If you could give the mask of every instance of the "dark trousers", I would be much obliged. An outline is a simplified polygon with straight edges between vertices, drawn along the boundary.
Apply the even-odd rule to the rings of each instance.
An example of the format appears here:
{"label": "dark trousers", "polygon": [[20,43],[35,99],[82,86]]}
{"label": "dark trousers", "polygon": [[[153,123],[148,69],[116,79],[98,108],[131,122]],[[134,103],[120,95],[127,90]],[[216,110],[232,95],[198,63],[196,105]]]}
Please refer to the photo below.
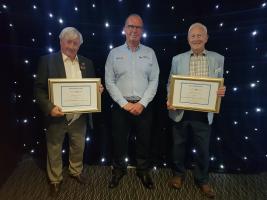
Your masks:
{"label": "dark trousers", "polygon": [[152,114],[152,110],[149,105],[143,111],[139,116],[135,116],[121,108],[117,105],[113,104],[112,111],[112,127],[113,149],[113,166],[116,171],[121,171],[126,172],[126,168],[127,166],[125,160],[126,155],[127,157],[128,145],[128,140],[130,131],[134,128],[136,136],[136,150],[137,172],[141,172],[140,173],[148,171],[150,166],[150,138],[151,132]]}
{"label": "dark trousers", "polygon": [[195,146],[197,151],[195,156],[196,160],[196,165],[193,172],[194,178],[197,184],[202,185],[208,183],[209,153],[209,144],[211,129],[210,125],[208,123],[197,121],[183,121],[179,122],[173,122],[172,130],[173,138],[173,149],[172,153],[174,166],[173,170],[174,176],[184,177],[185,173],[185,168],[184,164],[185,158],[186,143],[189,135],[189,128],[191,128],[193,135],[193,142]]}

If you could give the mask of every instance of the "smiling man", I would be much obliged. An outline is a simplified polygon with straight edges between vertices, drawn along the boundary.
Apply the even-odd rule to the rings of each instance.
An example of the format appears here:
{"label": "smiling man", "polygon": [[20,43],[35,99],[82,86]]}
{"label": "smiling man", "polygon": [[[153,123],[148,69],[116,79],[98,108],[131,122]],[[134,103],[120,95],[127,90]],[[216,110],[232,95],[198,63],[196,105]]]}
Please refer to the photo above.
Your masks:
{"label": "smiling man", "polygon": [[109,184],[109,188],[114,188],[118,186],[120,179],[127,173],[127,166],[124,159],[127,157],[129,131],[134,129],[136,136],[136,157],[137,163],[136,172],[145,187],[149,189],[155,188],[149,173],[150,161],[150,140],[152,117],[152,109],[150,103],[156,94],[158,82],[159,69],[156,57],[154,51],[150,48],[141,44],[140,43],[143,31],[143,22],[140,16],[132,13],[126,20],[124,28],[126,39],[125,44],[111,50],[108,56],[105,67],[105,81],[107,90],[114,101],[112,109],[112,126],[113,148],[113,165],[112,178]]}
{"label": "smiling man", "polygon": [[[193,172],[195,182],[202,192],[209,198],[215,198],[215,193],[209,185],[208,180],[209,154],[209,142],[213,117],[213,113],[208,113],[192,111],[176,110],[167,102],[167,107],[169,110],[169,116],[172,120],[172,134],[173,142],[172,155],[174,167],[173,170],[173,178],[169,181],[169,185],[173,188],[177,189],[181,188],[185,178],[185,168],[184,164],[185,158],[185,145],[188,138],[191,129],[192,133],[193,141],[197,151],[196,156],[196,165]],[[195,23],[190,26],[188,33],[188,40],[191,50],[173,57],[172,65],[167,89],[169,93],[170,80],[172,75],[185,75],[195,77],[211,77],[218,78],[223,76],[224,57],[218,53],[206,50],[205,46],[208,40],[207,28],[202,23]],[[222,97],[225,93],[225,86],[218,89],[217,95]]]}
{"label": "smiling man", "polygon": [[[67,114],[63,113],[58,105],[54,105],[49,99],[48,90],[48,78],[66,78],[68,79],[91,78],[95,77],[94,69],[92,61],[84,57],[77,54],[81,44],[84,42],[81,34],[75,27],[66,27],[61,32],[59,36],[60,42],[60,51],[52,54],[41,57],[38,68],[38,74],[35,83],[35,96],[41,109],[45,115],[47,124],[46,140],[47,146],[47,172],[50,183],[51,196],[57,196],[60,190],[63,178],[62,169],[62,146],[66,133],[68,133],[69,143],[69,175],[81,184],[86,184],[87,180],[83,173],[83,155],[85,143],[85,137],[88,118],[88,114],[83,114],[75,113]],[[99,89],[102,94],[103,89],[102,84]]]}

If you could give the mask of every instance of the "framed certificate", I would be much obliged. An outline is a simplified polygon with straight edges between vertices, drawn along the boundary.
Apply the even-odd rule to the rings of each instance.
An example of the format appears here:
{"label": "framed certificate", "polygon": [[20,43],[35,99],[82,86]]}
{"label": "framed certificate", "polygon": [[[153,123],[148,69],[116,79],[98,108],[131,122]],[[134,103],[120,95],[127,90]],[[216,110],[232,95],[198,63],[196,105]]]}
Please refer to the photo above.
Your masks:
{"label": "framed certificate", "polygon": [[177,109],[190,110],[206,112],[210,112],[219,113],[220,108],[221,98],[217,94],[218,88],[223,86],[224,78],[196,77],[184,76],[176,75],[172,75],[171,79],[169,95],[168,100],[171,105]]}
{"label": "framed certificate", "polygon": [[67,113],[82,113],[97,112],[101,112],[101,95],[99,91],[99,87],[101,83],[101,78],[93,78],[71,79],[67,79],[63,78],[61,79],[48,79],[49,97],[50,101],[55,105],[59,106],[62,110],[62,112]]}

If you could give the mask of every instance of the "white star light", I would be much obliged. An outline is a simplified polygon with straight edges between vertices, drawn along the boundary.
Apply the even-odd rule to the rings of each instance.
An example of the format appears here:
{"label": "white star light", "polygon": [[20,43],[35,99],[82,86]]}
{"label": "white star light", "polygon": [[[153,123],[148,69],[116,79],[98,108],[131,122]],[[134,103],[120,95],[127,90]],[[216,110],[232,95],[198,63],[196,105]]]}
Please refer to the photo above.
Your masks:
{"label": "white star light", "polygon": [[222,163],[220,166],[221,169],[224,169],[224,165]]}
{"label": "white star light", "polygon": [[32,38],[32,42],[35,42],[35,38]]}
{"label": "white star light", "polygon": [[224,25],[222,21],[219,26],[222,27]]}
{"label": "white star light", "polygon": [[253,69],[256,67],[253,65],[250,67]]}
{"label": "white star light", "polygon": [[7,5],[3,4],[2,7],[3,9],[7,9],[8,8]]}
{"label": "white star light", "polygon": [[26,58],[24,61],[25,64],[28,64],[29,62]]}
{"label": "white star light", "polygon": [[218,3],[215,7],[217,10],[219,7]]}
{"label": "white star light", "polygon": [[87,142],[91,140],[90,139],[89,137],[86,137],[86,140]]}
{"label": "white star light", "polygon": [[150,4],[148,3],[146,7],[149,8],[150,8]]}
{"label": "white star light", "polygon": [[233,87],[233,91],[237,91],[239,89],[237,87]]}
{"label": "white star light", "polygon": [[112,49],[113,47],[112,43],[110,46],[109,44],[109,49]]}
{"label": "white star light", "polygon": [[258,112],[261,112],[262,111],[261,108],[260,109],[259,107],[255,109],[257,113]]}
{"label": "white star light", "polygon": [[246,110],[245,114],[248,115],[248,112]]}
{"label": "white star light", "polygon": [[229,70],[226,70],[226,74],[229,74],[230,73]]}
{"label": "white star light", "polygon": [[31,100],[34,102],[32,103],[36,103],[36,99]]}
{"label": "white star light", "polygon": [[28,121],[29,120],[25,119],[23,121],[24,124],[28,123]]}
{"label": "white star light", "polygon": [[31,149],[30,153],[32,154],[36,151],[34,149]]}
{"label": "white star light", "polygon": [[59,18],[58,21],[60,24],[63,24],[64,22],[62,18]]}
{"label": "white star light", "polygon": [[177,36],[175,35],[172,37],[175,39],[177,39]]}
{"label": "white star light", "polygon": [[92,4],[92,7],[95,8],[97,6],[94,4]]}
{"label": "white star light", "polygon": [[237,31],[239,29],[236,27],[235,26],[234,31]]}
{"label": "white star light", "polygon": [[74,9],[77,13],[78,10],[78,7],[76,6],[75,5]]}
{"label": "white star light", "polygon": [[244,140],[248,140],[248,136],[243,137],[246,139]]}
{"label": "white star light", "polygon": [[147,33],[143,33],[142,37],[145,38],[147,38]]}
{"label": "white star light", "polygon": [[53,18],[53,14],[51,13],[48,14],[50,18]]}
{"label": "white star light", "polygon": [[235,126],[236,125],[238,124],[238,121],[235,121],[233,122]]}
{"label": "white star light", "polygon": [[253,35],[251,36],[256,36],[258,34],[257,30],[254,30],[251,34]]}
{"label": "white star light", "polygon": [[197,152],[196,149],[192,149],[192,152],[195,153]]}
{"label": "white star light", "polygon": [[37,8],[37,6],[35,5],[33,5],[33,9],[36,10]]}
{"label": "white star light", "polygon": [[11,23],[8,25],[11,27],[13,27],[13,24]]}
{"label": "white star light", "polygon": [[250,87],[252,88],[256,87],[256,84],[254,83],[250,83]]}
{"label": "white star light", "polygon": [[110,26],[108,22],[106,22],[105,25],[106,29],[107,28]]}
{"label": "white star light", "polygon": [[62,151],[63,154],[66,152],[64,148]]}
{"label": "white star light", "polygon": [[54,48],[49,47],[48,50],[51,54],[54,50],[52,49]]}
{"label": "white star light", "polygon": [[105,157],[101,158],[101,162],[103,163],[107,160],[104,158]]}
{"label": "white star light", "polygon": [[92,33],[92,36],[95,36],[95,33]]}
{"label": "white star light", "polygon": [[219,137],[216,138],[218,142],[219,141],[222,139]]}
{"label": "white star light", "polygon": [[126,157],[125,160],[126,163],[130,160]]}
{"label": "white star light", "polygon": [[247,157],[245,156],[242,158],[245,160],[247,160]]}
{"label": "white star light", "polygon": [[155,166],[154,165],[153,170],[157,170],[157,167]]}
{"label": "white star light", "polygon": [[214,161],[215,159],[215,157],[213,156],[209,158],[211,159],[209,160]]}
{"label": "white star light", "polygon": [[173,10],[176,8],[173,6],[170,8]]}
{"label": "white star light", "polygon": [[254,128],[254,131],[257,132],[258,130],[258,128]]}
{"label": "white star light", "polygon": [[50,32],[47,34],[50,36],[53,34]]}
{"label": "white star light", "polygon": [[266,3],[262,3],[261,7],[262,5],[262,8],[266,7]]}

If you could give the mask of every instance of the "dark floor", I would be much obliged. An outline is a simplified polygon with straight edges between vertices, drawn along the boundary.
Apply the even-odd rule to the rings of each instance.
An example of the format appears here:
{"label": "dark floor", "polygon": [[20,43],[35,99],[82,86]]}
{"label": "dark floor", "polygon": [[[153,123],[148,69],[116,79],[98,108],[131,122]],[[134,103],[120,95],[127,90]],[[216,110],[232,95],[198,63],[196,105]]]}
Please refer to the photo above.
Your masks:
{"label": "dark floor", "polygon": [[[169,169],[152,170],[152,176],[155,182],[156,189],[151,191],[147,190],[142,187],[141,183],[135,175],[135,170],[131,168],[128,171],[128,175],[123,178],[118,188],[112,190],[108,189],[108,182],[111,176],[111,168],[103,166],[91,166],[85,165],[85,171],[87,172],[90,182],[83,187],[67,176],[67,168],[64,169],[64,180],[61,192],[57,199],[72,200],[103,200],[107,199],[122,200],[136,200],[171,200],[175,199],[188,200],[193,200],[206,199],[199,191],[197,187],[193,183],[192,173],[188,171],[186,180],[183,188],[179,191],[168,188],[166,183],[171,174]],[[45,171],[39,167],[31,157],[28,157],[18,164],[18,166],[0,190],[0,200],[44,200],[51,199],[49,196],[49,189]],[[216,174],[212,173],[210,176],[210,182],[217,194],[216,199],[225,200],[267,200],[267,173],[263,173],[254,175]]]}

